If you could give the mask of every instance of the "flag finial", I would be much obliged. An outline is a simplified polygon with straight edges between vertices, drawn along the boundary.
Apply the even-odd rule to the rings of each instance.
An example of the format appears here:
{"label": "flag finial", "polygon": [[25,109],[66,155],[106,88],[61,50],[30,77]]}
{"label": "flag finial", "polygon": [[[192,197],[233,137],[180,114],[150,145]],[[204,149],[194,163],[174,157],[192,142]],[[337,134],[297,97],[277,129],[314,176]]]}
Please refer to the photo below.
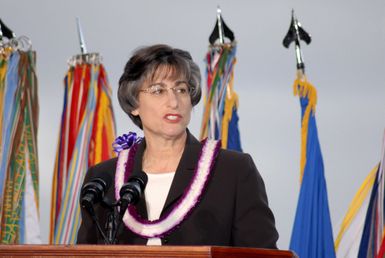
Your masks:
{"label": "flag finial", "polygon": [[297,64],[297,69],[302,71],[304,73],[305,68],[303,56],[301,49],[300,42],[301,40],[305,42],[306,44],[310,44],[311,42],[311,35],[308,33],[302,28],[300,23],[295,15],[294,10],[293,8],[292,11],[292,17],[290,26],[288,31],[286,35],[283,40],[283,44],[286,48],[290,48],[289,47],[292,42],[295,42],[295,48]]}
{"label": "flag finial", "polygon": [[0,19],[0,41],[1,41],[3,37],[7,37],[5,38],[11,39],[16,37],[15,33],[8,27],[6,26],[4,22]]}
{"label": "flag finial", "polygon": [[79,39],[80,44],[81,54],[87,54],[87,51],[85,42],[82,30],[80,21],[79,17],[76,17],[77,27]]}
{"label": "flag finial", "polygon": [[219,35],[219,38],[220,44],[224,44],[224,32],[222,24],[221,9],[219,5],[217,7],[217,23]]}
{"label": "flag finial", "polygon": [[217,9],[217,17],[214,29],[211,34],[209,38],[209,41],[211,45],[215,45],[215,41],[219,40],[219,44],[221,45],[225,44],[225,38],[229,39],[232,43],[235,39],[234,34],[226,24],[223,19],[222,16],[222,12],[220,7],[218,4]]}

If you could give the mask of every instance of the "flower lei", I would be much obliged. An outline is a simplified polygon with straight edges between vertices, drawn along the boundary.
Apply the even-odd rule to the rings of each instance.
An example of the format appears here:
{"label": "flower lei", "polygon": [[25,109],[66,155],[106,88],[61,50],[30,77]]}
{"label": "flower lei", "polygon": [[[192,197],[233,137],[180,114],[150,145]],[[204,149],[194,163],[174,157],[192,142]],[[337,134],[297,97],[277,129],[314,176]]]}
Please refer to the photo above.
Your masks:
{"label": "flower lei", "polygon": [[[210,140],[205,140],[203,144],[197,165],[195,169],[193,179],[189,186],[185,191],[182,196],[174,206],[172,210],[157,220],[151,221],[140,218],[133,206],[130,206],[123,217],[123,221],[127,228],[133,232],[145,238],[161,237],[166,235],[173,231],[178,225],[187,218],[193,209],[199,202],[207,184],[210,175],[217,155],[220,148],[220,141]],[[131,173],[133,168],[134,159],[138,144],[141,139],[137,139],[135,133],[130,133],[119,138],[112,144],[115,146],[125,146],[123,147],[118,147],[119,151],[119,155],[116,168],[115,179],[115,196],[118,201],[120,196],[119,193],[120,189],[127,180]]]}

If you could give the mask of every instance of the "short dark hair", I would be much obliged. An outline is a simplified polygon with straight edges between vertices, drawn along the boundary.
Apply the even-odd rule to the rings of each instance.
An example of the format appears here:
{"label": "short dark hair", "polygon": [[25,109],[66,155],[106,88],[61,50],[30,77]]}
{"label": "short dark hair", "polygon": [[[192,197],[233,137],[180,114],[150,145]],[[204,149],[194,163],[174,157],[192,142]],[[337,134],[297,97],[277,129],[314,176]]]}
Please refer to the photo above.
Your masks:
{"label": "short dark hair", "polygon": [[198,65],[193,61],[189,52],[168,46],[168,45],[159,44],[154,46],[143,47],[136,50],[126,64],[122,75],[119,80],[118,99],[121,107],[129,116],[136,125],[142,129],[142,123],[140,117],[132,115],[131,112],[138,107],[138,98],[139,92],[143,83],[146,79],[154,79],[156,72],[165,69],[165,76],[169,76],[176,77],[181,75],[185,77],[189,85],[192,89],[190,95],[192,106],[194,106],[200,101],[201,95],[201,86],[200,88],[201,76]]}

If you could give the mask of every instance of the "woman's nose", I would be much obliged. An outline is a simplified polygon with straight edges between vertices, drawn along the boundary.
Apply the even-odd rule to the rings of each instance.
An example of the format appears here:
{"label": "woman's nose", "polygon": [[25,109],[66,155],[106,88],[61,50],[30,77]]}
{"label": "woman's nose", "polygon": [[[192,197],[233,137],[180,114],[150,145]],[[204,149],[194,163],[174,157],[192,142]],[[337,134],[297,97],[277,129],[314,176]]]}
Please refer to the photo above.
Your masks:
{"label": "woman's nose", "polygon": [[175,91],[170,88],[167,91],[167,97],[166,95],[168,105],[169,107],[174,108],[178,107],[179,101],[178,97]]}

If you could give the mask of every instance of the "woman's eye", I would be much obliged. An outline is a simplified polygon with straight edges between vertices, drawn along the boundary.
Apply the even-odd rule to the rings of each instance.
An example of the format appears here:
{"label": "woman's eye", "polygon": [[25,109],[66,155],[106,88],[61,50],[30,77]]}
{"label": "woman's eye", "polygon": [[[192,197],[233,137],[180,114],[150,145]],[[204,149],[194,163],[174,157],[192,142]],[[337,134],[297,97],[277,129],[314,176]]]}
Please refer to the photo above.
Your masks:
{"label": "woman's eye", "polygon": [[155,95],[159,95],[163,94],[165,90],[161,88],[155,88],[151,90],[151,93]]}
{"label": "woman's eye", "polygon": [[160,89],[157,89],[155,90],[151,93],[158,95],[162,94],[164,90]]}
{"label": "woman's eye", "polygon": [[179,86],[181,87],[176,87],[175,91],[179,94],[183,94],[183,95],[188,93],[188,87],[186,86]]}
{"label": "woman's eye", "polygon": [[183,94],[187,93],[187,89],[183,88],[180,88],[176,91],[179,93]]}

